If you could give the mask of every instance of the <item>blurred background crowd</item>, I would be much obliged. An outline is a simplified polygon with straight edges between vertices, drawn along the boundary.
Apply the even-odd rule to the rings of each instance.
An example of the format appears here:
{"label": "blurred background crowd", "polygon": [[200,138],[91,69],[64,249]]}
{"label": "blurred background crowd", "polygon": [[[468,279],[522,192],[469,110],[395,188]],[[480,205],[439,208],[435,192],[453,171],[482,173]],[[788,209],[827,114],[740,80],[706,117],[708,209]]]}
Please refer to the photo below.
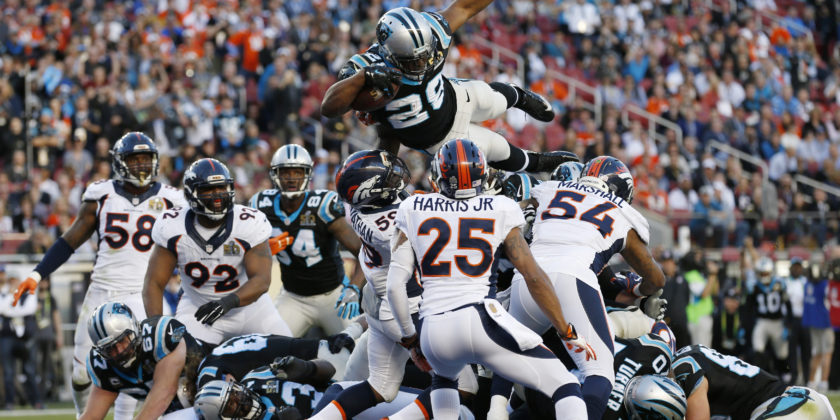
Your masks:
{"label": "blurred background crowd", "polygon": [[[745,303],[747,291],[743,283],[755,260],[750,253],[780,257],[778,275],[784,277],[798,254],[812,282],[822,284],[828,270],[808,258],[817,253],[830,262],[840,226],[840,61],[838,6],[836,0],[566,0],[562,1],[498,0],[456,32],[444,75],[515,83],[549,97],[559,114],[553,123],[539,123],[517,110],[484,124],[531,151],[568,149],[587,159],[607,153],[626,161],[636,179],[635,205],[670,226],[673,237],[682,229],[693,246],[687,255],[657,254],[674,277],[682,276],[693,284],[684,305],[672,305],[672,319],[700,319],[685,307],[703,301],[702,315],[716,316]],[[199,157],[221,158],[232,170],[240,203],[270,184],[266,166],[274,150],[287,142],[306,145],[316,162],[312,186],[331,189],[335,170],[348,151],[376,146],[375,130],[360,123],[351,112],[338,119],[321,118],[318,105],[347,58],[372,44],[376,22],[384,12],[399,5],[433,11],[447,6],[449,0],[5,0],[0,11],[0,254],[41,254],[73,222],[85,185],[111,176],[109,149],[125,131],[143,130],[159,143],[161,180],[179,186],[184,167]],[[417,189],[427,189],[424,154],[403,150]],[[43,298],[37,307],[40,319],[57,324]],[[738,352],[749,353],[749,344],[735,330]],[[800,382],[808,381],[807,367],[799,366]],[[2,335],[17,336],[11,326]],[[833,326],[840,328],[840,311]]]}

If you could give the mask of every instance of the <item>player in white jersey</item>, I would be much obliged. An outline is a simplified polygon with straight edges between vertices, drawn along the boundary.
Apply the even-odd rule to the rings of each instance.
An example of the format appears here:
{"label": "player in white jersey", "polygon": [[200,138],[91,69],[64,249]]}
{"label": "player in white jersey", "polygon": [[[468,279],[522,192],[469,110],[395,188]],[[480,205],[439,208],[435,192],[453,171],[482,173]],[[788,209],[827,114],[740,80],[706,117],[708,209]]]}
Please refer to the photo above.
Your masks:
{"label": "player in white jersey", "polygon": [[[94,234],[98,235],[98,248],[89,288],[86,293],[78,319],[74,339],[74,354],[72,380],[74,402],[78,415],[83,411],[91,382],[85,367],[85,361],[92,345],[85,327],[92,311],[102,303],[118,300],[127,304],[140,319],[145,319],[141,297],[142,281],[152,246],[151,232],[156,220],[165,210],[181,205],[184,201],[183,194],[177,189],[156,182],[158,170],[158,151],[154,142],[143,133],[129,132],[117,141],[112,150],[114,179],[96,182],[88,186],[83,195],[79,212],[73,224],[50,248],[31,274],[20,284],[15,296],[15,303],[24,292],[34,293],[41,278],[48,276],[68,260],[73,252]],[[136,404],[134,399],[123,396],[116,401],[115,419],[131,418]]]}
{"label": "player in white jersey", "polygon": [[[402,336],[399,326],[391,313],[386,296],[386,285],[389,265],[391,260],[390,241],[396,229],[394,221],[399,205],[409,194],[403,189],[411,177],[406,166],[400,158],[382,150],[363,150],[350,155],[339,170],[336,177],[336,190],[344,202],[350,223],[361,239],[363,254],[361,266],[367,280],[363,294],[363,307],[369,327],[366,354],[369,374],[367,380],[344,389],[326,409],[320,411],[313,419],[330,419],[341,420],[343,415],[350,418],[382,402],[391,402],[397,397],[409,352],[398,344]],[[418,312],[422,288],[415,276],[407,285],[406,291],[412,316]],[[474,393],[477,388],[477,382],[471,369],[464,369],[460,376],[463,390]],[[431,411],[431,406],[416,409]],[[365,349],[358,347],[356,351]]]}
{"label": "player in white jersey", "polygon": [[[547,181],[532,189],[532,203],[537,206],[531,249],[536,260],[548,274],[567,319],[578,328],[578,334],[587,340],[599,357],[591,360],[583,354],[567,347],[567,351],[585,376],[582,389],[590,420],[602,417],[615,377],[613,366],[613,335],[608,322],[597,276],[615,253],[621,253],[625,259],[644,279],[629,290],[637,296],[649,296],[661,289],[665,282],[664,274],[650,255],[646,245],[649,239],[648,222],[630,205],[633,195],[633,180],[625,165],[614,157],[599,157],[590,161],[583,169],[583,177],[576,181]],[[516,275],[513,282],[509,310],[514,317],[535,332],[542,334],[551,327],[549,319],[543,314],[533,296],[526,288],[521,275]]]}
{"label": "player in white jersey", "polygon": [[[467,363],[481,363],[507,379],[534,388],[552,398],[557,415],[569,419],[585,419],[586,411],[577,380],[550,351],[543,346],[540,337],[510,317],[499,302],[487,298],[490,286],[489,278],[495,252],[503,242],[508,259],[525,275],[530,289],[567,343],[594,358],[596,354],[566,320],[546,275],[535,262],[521,233],[525,221],[519,206],[508,197],[482,195],[486,179],[485,159],[479,148],[468,139],[455,139],[446,143],[436,155],[431,170],[439,193],[412,196],[403,201],[394,220],[399,231],[392,240],[392,252],[387,284],[387,298],[403,335],[401,343],[411,350],[412,358],[421,366],[425,365],[434,372],[431,398],[436,419],[453,419],[458,417],[458,396],[455,378]],[[422,327],[419,339],[411,316],[405,286],[414,271],[415,263],[419,269],[423,290],[420,312]]]}
{"label": "player in white jersey", "polygon": [[255,209],[234,204],[233,180],[227,168],[218,160],[206,158],[194,162],[184,174],[184,187],[189,207],[177,208],[165,213],[151,234],[155,245],[146,275],[143,299],[147,314],[153,316],[161,314],[163,290],[174,268],[178,268],[181,274],[183,295],[177,308],[175,318],[185,325],[192,336],[207,343],[216,345],[231,337],[251,333],[291,335],[289,328],[280,316],[267,294],[271,276],[271,258],[268,241],[272,229],[264,214]]}

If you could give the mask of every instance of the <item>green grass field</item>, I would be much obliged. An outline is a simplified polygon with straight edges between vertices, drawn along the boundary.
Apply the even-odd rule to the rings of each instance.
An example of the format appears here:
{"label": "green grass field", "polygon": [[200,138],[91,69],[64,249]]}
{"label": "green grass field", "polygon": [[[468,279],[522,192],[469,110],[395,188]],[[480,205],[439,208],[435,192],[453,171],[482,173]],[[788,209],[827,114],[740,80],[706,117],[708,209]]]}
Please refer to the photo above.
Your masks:
{"label": "green grass field", "polygon": [[[58,403],[49,405],[47,410],[43,411],[38,411],[30,409],[18,410],[11,412],[6,412],[0,411],[0,418],[12,420],[34,420],[38,419],[51,420],[75,420],[72,403]],[[827,395],[834,409],[835,413],[840,413],[840,392],[832,392]],[[111,412],[105,419],[110,420],[114,419]]]}

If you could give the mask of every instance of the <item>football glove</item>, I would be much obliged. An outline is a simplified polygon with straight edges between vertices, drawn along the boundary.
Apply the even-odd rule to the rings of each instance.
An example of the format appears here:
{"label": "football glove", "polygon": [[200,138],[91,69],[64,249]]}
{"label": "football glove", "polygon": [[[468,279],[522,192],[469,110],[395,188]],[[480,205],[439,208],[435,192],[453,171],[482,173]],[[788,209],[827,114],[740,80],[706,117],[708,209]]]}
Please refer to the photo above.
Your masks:
{"label": "football glove", "polygon": [[276,377],[283,379],[297,380],[295,379],[305,378],[313,373],[316,368],[313,363],[290,355],[275,358],[273,362],[269,364],[269,368]]}
{"label": "football glove", "polygon": [[564,334],[561,334],[558,330],[558,335],[565,343],[568,350],[572,350],[576,353],[585,352],[587,361],[591,359],[597,360],[596,353],[583,337],[578,336],[573,324],[569,323],[567,328]]}
{"label": "football glove", "polygon": [[283,250],[294,242],[294,237],[289,236],[289,232],[281,232],[283,233],[268,239],[271,254],[275,255]]}
{"label": "football glove", "polygon": [[13,306],[16,306],[18,302],[24,293],[28,293],[34,295],[38,287],[38,283],[41,279],[41,275],[37,272],[33,271],[30,275],[19,284],[15,292],[14,297]]}
{"label": "football glove", "polygon": [[328,344],[329,351],[334,354],[340,352],[342,348],[346,348],[351,354],[355,347],[355,340],[349,335],[345,333],[340,333],[335,335],[329,336],[325,338]]}
{"label": "football glove", "polygon": [[645,314],[656,321],[660,321],[664,319],[667,308],[667,300],[660,297],[664,291],[661,289],[652,295],[642,299],[639,305]]}
{"label": "football glove", "polygon": [[238,296],[234,293],[233,293],[218,300],[211,301],[204,304],[198,308],[195,314],[195,318],[200,322],[207,325],[211,325],[222,316],[234,308],[239,306],[240,301]]}
{"label": "football glove", "polygon": [[360,290],[356,285],[348,284],[343,287],[341,294],[335,305],[338,310],[337,313],[338,317],[344,319],[351,319],[357,317],[360,313],[359,308],[360,308],[359,304]]}
{"label": "football glove", "polygon": [[424,372],[431,372],[432,368],[423,354],[420,348],[420,342],[419,337],[416,333],[410,337],[403,337],[400,342],[401,345],[410,351],[410,356],[415,365]]}
{"label": "football glove", "polygon": [[395,94],[392,84],[401,85],[402,74],[398,69],[381,65],[364,67],[365,82],[365,86],[380,90],[386,97],[390,97]]}

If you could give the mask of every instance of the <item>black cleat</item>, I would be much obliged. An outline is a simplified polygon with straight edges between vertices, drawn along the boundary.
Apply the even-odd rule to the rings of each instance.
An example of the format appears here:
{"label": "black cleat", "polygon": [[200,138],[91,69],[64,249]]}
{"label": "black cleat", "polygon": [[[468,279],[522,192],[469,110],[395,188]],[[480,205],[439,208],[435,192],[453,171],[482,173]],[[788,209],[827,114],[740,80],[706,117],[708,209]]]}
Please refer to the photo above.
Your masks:
{"label": "black cleat", "polygon": [[543,122],[550,122],[554,119],[555,114],[550,103],[543,97],[531,91],[523,89],[514,85],[510,85],[515,87],[520,97],[514,107],[522,110],[532,117]]}
{"label": "black cleat", "polygon": [[580,158],[574,153],[566,151],[553,151],[551,152],[546,152],[540,153],[532,152],[528,152],[529,159],[533,160],[536,159],[536,163],[533,172],[552,172],[560,165],[567,162],[580,162]]}

